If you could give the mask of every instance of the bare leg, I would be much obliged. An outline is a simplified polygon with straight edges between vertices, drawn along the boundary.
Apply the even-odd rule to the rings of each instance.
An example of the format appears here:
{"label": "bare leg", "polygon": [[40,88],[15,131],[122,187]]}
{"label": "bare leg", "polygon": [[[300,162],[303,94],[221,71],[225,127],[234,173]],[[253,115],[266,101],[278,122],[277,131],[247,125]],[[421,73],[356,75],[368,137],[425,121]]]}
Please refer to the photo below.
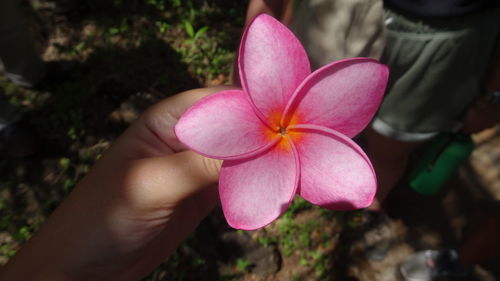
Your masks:
{"label": "bare leg", "polygon": [[16,84],[25,87],[30,87],[41,80],[44,74],[44,67],[43,63],[35,49],[35,43],[26,23],[24,12],[21,5],[22,1],[16,0],[0,0],[0,71],[5,72],[6,76]]}
{"label": "bare leg", "polygon": [[484,222],[475,229],[477,229],[469,238],[465,240],[462,246],[459,250],[459,258],[462,264],[467,267],[470,267],[479,263],[487,261],[493,258],[496,258],[500,256],[500,217],[497,215],[486,218]]}
{"label": "bare leg", "polygon": [[387,196],[403,175],[406,169],[409,155],[413,151],[420,146],[424,142],[405,142],[389,138],[379,134],[371,128],[368,128],[365,132],[363,136],[366,142],[368,152],[367,153],[373,165],[377,175],[378,183],[378,188],[376,196],[376,199],[368,209],[374,211],[379,211],[383,203]]}

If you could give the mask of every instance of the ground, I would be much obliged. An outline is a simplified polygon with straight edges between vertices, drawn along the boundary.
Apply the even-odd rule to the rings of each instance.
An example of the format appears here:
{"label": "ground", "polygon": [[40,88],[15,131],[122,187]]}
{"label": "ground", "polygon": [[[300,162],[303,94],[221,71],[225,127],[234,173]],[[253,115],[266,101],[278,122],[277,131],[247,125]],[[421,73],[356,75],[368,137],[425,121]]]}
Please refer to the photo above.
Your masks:
{"label": "ground", "polygon": [[[68,0],[34,0],[27,8],[27,15],[43,59],[47,61],[71,61],[77,68],[69,79],[62,83],[43,85],[36,89],[25,89],[15,86],[0,74],[0,84],[10,102],[16,105],[40,136],[40,152],[28,158],[1,157],[0,164],[0,264],[4,264],[44,221],[116,137],[148,107],[162,99],[180,91],[198,87],[228,83],[231,62],[242,30],[246,3],[237,1],[126,0],[103,1],[91,0],[84,3]],[[405,257],[415,251],[428,248],[456,248],[488,211],[498,212],[500,196],[500,134],[498,128],[476,137],[477,147],[471,158],[436,196],[429,197],[416,194],[404,180],[389,199],[388,210],[389,218],[378,228],[371,228],[370,220],[363,211],[333,212],[314,207],[298,197],[284,216],[265,228],[255,231],[236,231],[228,227],[220,210],[216,210],[175,253],[143,280],[399,280],[398,266]],[[484,264],[475,269],[481,280],[494,280],[500,278],[494,264]],[[380,260],[369,259],[367,253],[372,244],[384,245],[388,253]]]}

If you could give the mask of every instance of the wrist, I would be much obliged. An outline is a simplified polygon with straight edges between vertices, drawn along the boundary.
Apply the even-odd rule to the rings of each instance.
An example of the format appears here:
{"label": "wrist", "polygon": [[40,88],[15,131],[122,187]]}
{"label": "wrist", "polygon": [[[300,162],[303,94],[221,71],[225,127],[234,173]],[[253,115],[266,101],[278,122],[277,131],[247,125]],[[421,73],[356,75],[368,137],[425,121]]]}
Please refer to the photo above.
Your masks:
{"label": "wrist", "polygon": [[31,280],[46,281],[51,281],[55,280],[62,281],[76,281],[76,279],[69,278],[68,276],[61,271],[57,270],[50,270],[49,268],[36,265],[31,266],[28,264],[21,261],[14,260],[10,262],[2,268],[0,270],[0,280],[33,281]]}
{"label": "wrist", "polygon": [[74,239],[80,239],[67,230],[68,224],[61,221],[57,209],[28,241],[24,243],[18,251],[2,269],[0,272],[0,280],[4,280],[29,281],[33,280],[48,281],[52,280],[65,281],[72,281],[81,280],[77,273],[73,271],[75,260],[73,257],[74,247],[71,246],[71,237]]}

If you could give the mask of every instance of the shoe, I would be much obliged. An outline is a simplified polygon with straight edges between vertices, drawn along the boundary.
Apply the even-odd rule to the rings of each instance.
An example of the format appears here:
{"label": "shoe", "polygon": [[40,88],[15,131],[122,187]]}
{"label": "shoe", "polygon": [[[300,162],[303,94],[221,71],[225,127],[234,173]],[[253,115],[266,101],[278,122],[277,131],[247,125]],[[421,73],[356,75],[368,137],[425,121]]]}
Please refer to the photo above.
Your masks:
{"label": "shoe", "polygon": [[404,277],[405,281],[430,281],[439,280],[445,278],[448,280],[469,280],[470,272],[460,262],[458,258],[458,253],[454,250],[424,250],[426,251],[421,251],[407,257],[401,265],[400,268],[401,275]]}

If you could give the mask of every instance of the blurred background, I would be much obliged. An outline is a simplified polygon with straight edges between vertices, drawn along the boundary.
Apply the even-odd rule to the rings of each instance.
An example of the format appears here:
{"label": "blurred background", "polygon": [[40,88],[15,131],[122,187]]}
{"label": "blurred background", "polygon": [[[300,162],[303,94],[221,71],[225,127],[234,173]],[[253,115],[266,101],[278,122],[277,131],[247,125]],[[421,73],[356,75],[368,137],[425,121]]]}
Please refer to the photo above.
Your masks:
{"label": "blurred background", "polygon": [[[21,87],[0,73],[0,93],[22,125],[22,134],[15,143],[2,143],[0,162],[0,265],[4,264],[44,221],[117,136],[149,106],[168,96],[188,89],[229,83],[231,65],[244,25],[247,1],[157,0],[33,0],[23,2],[23,12],[29,28],[34,36],[37,51],[44,62],[52,64],[54,76],[32,87]],[[387,206],[389,216],[376,223],[363,211],[337,212],[320,209],[297,197],[285,215],[267,227],[256,231],[237,231],[228,227],[220,211],[215,211],[177,251],[145,280],[400,280],[399,266],[406,256],[423,249],[459,248],[464,238],[477,229],[484,218],[499,213],[500,191],[500,130],[498,126],[473,137],[476,147],[471,156],[440,192],[432,196],[419,195],[403,181],[390,196]],[[497,259],[473,267],[476,280],[500,280],[500,264]]]}

